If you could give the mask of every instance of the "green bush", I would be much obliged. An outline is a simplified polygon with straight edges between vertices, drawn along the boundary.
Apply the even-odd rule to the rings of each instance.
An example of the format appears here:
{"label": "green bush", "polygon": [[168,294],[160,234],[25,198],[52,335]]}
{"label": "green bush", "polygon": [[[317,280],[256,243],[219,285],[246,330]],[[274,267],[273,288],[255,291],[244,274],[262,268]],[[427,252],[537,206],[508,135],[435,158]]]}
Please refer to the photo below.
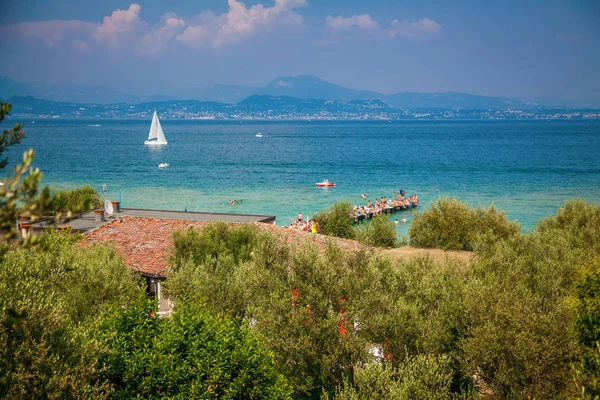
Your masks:
{"label": "green bush", "polygon": [[[450,258],[441,263],[424,256],[393,261],[369,250],[350,250],[342,244],[287,241],[285,237],[263,233],[256,227],[215,224],[174,234],[175,246],[164,288],[175,305],[174,316],[163,319],[151,318],[152,305],[144,302],[138,277],[125,267],[112,246],[81,246],[66,235],[48,231],[35,251],[7,246],[0,265],[0,398],[126,398],[132,395],[144,397],[282,397],[311,398],[336,396],[341,399],[384,398],[470,398],[476,390],[488,390],[499,398],[593,398],[598,392],[600,325],[598,206],[570,200],[555,216],[541,221],[535,231],[523,234],[493,208],[473,210],[459,204],[435,206],[435,223],[448,219],[443,215],[461,212],[476,234],[459,239],[478,249],[468,266]],[[375,347],[385,356],[381,361],[371,353]]]}
{"label": "green bush", "polygon": [[[34,206],[33,207],[42,209],[48,214],[55,215],[59,213],[66,213],[74,210],[77,212],[86,211],[103,207],[104,204],[98,192],[91,185],[85,185],[76,189],[70,190],[61,190],[55,193],[48,205],[42,208],[41,202],[42,200],[38,197],[31,199],[28,203],[28,207]],[[21,207],[24,211],[25,206]]]}
{"label": "green bush", "polygon": [[525,235],[519,235],[497,242],[491,250],[481,255],[479,260],[474,266],[465,297],[467,329],[461,345],[463,368],[468,375],[476,375],[500,397],[531,398],[552,398],[573,395],[572,365],[576,362],[577,348],[575,331],[573,327],[573,315],[568,305],[577,271],[579,256],[570,246],[568,238],[560,236],[544,236],[534,233]]}
{"label": "green bush", "polygon": [[98,343],[93,340],[97,327],[106,313],[129,303],[144,295],[137,276],[132,273],[110,246],[95,246],[84,248],[74,247],[71,236],[50,231],[40,237],[40,246],[35,249],[12,249],[5,254],[0,270],[0,374],[0,397],[16,399],[47,398],[104,398],[109,391],[107,384],[99,379],[99,373],[95,361],[99,350]]}
{"label": "green bush", "polygon": [[264,235],[256,226],[248,224],[233,227],[225,223],[206,224],[202,229],[191,228],[186,231],[176,231],[173,236],[174,244],[174,250],[169,269],[169,278],[165,286],[165,294],[169,297],[176,298],[192,304],[203,304],[213,312],[230,317],[244,317],[244,309],[240,289],[232,278],[240,264],[252,260],[252,252]]}
{"label": "green bush", "polygon": [[[274,355],[279,369],[292,385],[297,397],[313,398],[323,391],[333,392],[356,363],[370,362],[374,358],[366,351],[376,343],[384,347],[394,366],[408,356],[415,356],[422,352],[441,355],[447,351],[452,362],[453,374],[460,378],[456,353],[464,318],[460,285],[464,285],[464,267],[456,263],[438,264],[429,259],[408,260],[395,267],[389,260],[363,250],[353,252],[329,243],[325,251],[309,243],[287,245],[283,239],[261,234],[257,237],[247,259],[239,258],[237,262],[230,256],[197,258],[197,264],[189,254],[189,242],[204,243],[204,230],[180,233],[177,243],[186,245],[180,248],[176,246],[173,261],[179,263],[171,267],[165,287],[176,309],[187,304],[202,304],[213,313],[245,318],[263,339]],[[210,248],[221,246],[211,242]]]}
{"label": "green bush", "polygon": [[156,318],[150,306],[132,306],[117,312],[106,320],[102,328],[108,351],[100,358],[99,365],[104,377],[114,389],[113,398],[127,399],[140,397],[153,398],[285,399],[290,398],[290,390],[285,380],[276,370],[272,355],[260,343],[246,327],[239,327],[230,320],[212,316],[200,309],[182,308],[170,317]]}
{"label": "green bush", "polygon": [[589,203],[582,199],[567,201],[564,207],[560,208],[555,217],[549,216],[539,222],[536,228],[538,232],[544,235],[560,235],[566,237],[573,248],[578,249],[587,253],[587,257],[594,257],[594,255],[600,254],[600,204]]}
{"label": "green bush", "polygon": [[73,190],[62,190],[57,193],[55,197],[54,213],[65,212],[83,206],[85,209],[90,210],[103,207],[103,203],[98,192],[91,185],[85,185],[81,187]]}
{"label": "green bush", "polygon": [[581,269],[580,275],[575,283],[575,316],[574,321],[581,354],[581,384],[585,389],[585,395],[593,398],[600,395],[600,257],[596,257],[592,262]]}
{"label": "green bush", "polygon": [[221,222],[207,225],[200,230],[196,230],[192,227],[187,231],[176,231],[173,236],[174,245],[175,251],[172,265],[178,265],[180,262],[191,258],[194,263],[201,263],[211,258],[216,260],[226,257],[232,257],[235,263],[250,260],[250,253],[259,236],[260,230],[255,226],[250,224],[246,224],[231,228],[229,224]]}
{"label": "green bush", "polygon": [[510,237],[519,233],[521,229],[517,223],[508,221],[503,212],[498,212],[493,204],[486,210],[482,210],[479,206],[476,210],[465,204],[461,203],[456,199],[439,198],[436,204],[432,204],[430,208],[414,218],[409,231],[411,245],[416,247],[439,248],[446,250],[472,250],[482,241],[494,241]]}
{"label": "green bush", "polygon": [[[343,386],[338,388],[335,396],[335,400],[384,400],[407,399],[420,399],[443,400],[452,398],[452,393],[450,389],[452,378],[452,372],[448,358],[444,356],[419,355],[405,360],[394,369],[389,363],[372,363],[355,367],[353,384],[346,380]],[[325,394],[322,400],[326,400],[330,397]]]}
{"label": "green bush", "polygon": [[352,211],[352,204],[348,201],[344,201],[336,203],[328,209],[320,211],[318,214],[313,217],[313,220],[319,220],[319,224],[322,234],[332,236],[351,239],[354,238],[354,232],[353,227],[354,219],[351,215]]}
{"label": "green bush", "polygon": [[369,246],[380,247],[393,247],[396,243],[396,238],[397,236],[395,228],[388,215],[383,214],[379,214],[355,228],[355,238],[359,241]]}

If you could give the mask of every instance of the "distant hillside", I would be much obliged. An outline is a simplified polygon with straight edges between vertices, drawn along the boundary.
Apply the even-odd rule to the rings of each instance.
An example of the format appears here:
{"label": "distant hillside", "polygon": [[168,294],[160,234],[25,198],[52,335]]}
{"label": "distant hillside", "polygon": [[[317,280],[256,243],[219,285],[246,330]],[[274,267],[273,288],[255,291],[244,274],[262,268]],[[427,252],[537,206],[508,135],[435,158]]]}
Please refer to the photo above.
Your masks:
{"label": "distant hillside", "polygon": [[286,96],[253,95],[237,104],[237,108],[241,110],[250,110],[266,112],[272,111],[273,112],[284,113],[288,112],[309,114],[319,112],[333,112],[338,113],[343,112],[356,113],[378,111],[376,112],[394,111],[393,108],[380,100],[342,100],[306,99],[297,98]]}
{"label": "distant hillside", "polygon": [[121,103],[107,104],[59,102],[34,98],[30,96],[21,96],[8,99],[12,106],[11,115],[16,116],[41,117],[88,118],[149,118],[155,110],[162,115],[166,115],[172,118],[184,118],[188,115],[196,113],[199,117],[210,116],[230,110],[235,106],[216,102],[205,102],[193,100],[142,103],[138,104]]}
{"label": "distant hillside", "polygon": [[327,82],[315,76],[307,75],[302,75],[294,77],[281,77],[274,80],[264,87],[257,90],[255,94],[262,94],[276,96],[286,96],[305,99],[353,100],[356,99],[374,99],[384,96],[375,92],[351,89],[343,87],[339,85]]}
{"label": "distant hillside", "polygon": [[[94,103],[105,104],[123,102],[134,103],[142,101],[142,97],[118,92],[101,86],[88,86],[55,84],[21,83],[5,77],[0,76],[0,98],[9,98],[15,96],[32,96],[39,99],[79,103]],[[158,99],[160,96],[153,95],[153,98]]]}
{"label": "distant hillside", "polygon": [[29,87],[32,92],[34,97],[57,101],[64,101],[78,103],[99,103],[101,104],[121,102],[134,103],[139,101],[139,97],[134,95],[126,94],[111,90],[101,86],[87,86],[71,85],[49,84],[30,84]]}
{"label": "distant hillside", "polygon": [[[350,100],[379,100],[398,108],[433,108],[498,110],[515,109],[528,109],[539,107],[540,103],[512,99],[451,92],[433,93],[424,93],[408,92],[386,95],[371,91],[351,89],[325,81],[315,76],[301,75],[294,77],[279,77],[263,87],[238,86],[234,85],[215,85],[188,89],[163,95],[157,94],[142,96],[122,93],[99,86],[57,85],[29,84],[16,82],[8,78],[0,77],[0,98],[8,98],[14,96],[32,96],[39,99],[80,103],[109,104],[123,102],[134,104],[161,101],[172,101],[182,99],[188,99],[202,101],[213,101],[232,104],[237,103],[253,95],[266,95],[278,97],[289,97],[301,99]],[[553,104],[560,104],[557,100]]]}
{"label": "distant hillside", "polygon": [[6,77],[0,76],[0,98],[6,99],[10,98],[14,96],[30,96],[34,93],[24,84],[15,81],[11,79]]}
{"label": "distant hillside", "polygon": [[357,117],[369,113],[379,114],[396,111],[391,107],[380,100],[336,100],[302,99],[285,96],[252,95],[235,105],[209,101],[186,100],[132,104],[122,102],[106,105],[91,103],[57,102],[26,96],[13,97],[8,100],[13,106],[12,115],[34,117],[95,118],[147,118],[156,110],[159,115],[171,118],[241,118],[245,116],[250,116],[258,118],[274,116],[316,116]]}
{"label": "distant hillside", "polygon": [[515,100],[504,98],[483,96],[452,92],[430,93],[424,93],[407,92],[384,96],[384,99],[390,104],[399,108],[439,108],[462,109],[491,109],[495,110],[514,109],[516,108],[521,109],[530,108],[533,106],[523,101]]}
{"label": "distant hillside", "polygon": [[543,104],[544,106],[562,108],[589,109],[600,109],[600,97],[584,99],[567,99],[552,97],[528,97],[520,99],[531,104]]}
{"label": "distant hillside", "polygon": [[210,86],[185,90],[177,93],[176,98],[191,99],[205,101],[214,101],[224,103],[237,103],[256,92],[257,87],[228,85],[217,84]]}
{"label": "distant hillside", "polygon": [[173,100],[132,104],[123,102],[110,104],[59,102],[35,98],[31,96],[20,96],[10,97],[7,101],[13,105],[11,116],[17,118],[81,118],[96,119],[101,118],[142,119],[150,120],[155,109],[161,118],[176,119],[206,119],[241,120],[245,119],[278,120],[404,120],[425,119],[429,120],[452,119],[494,119],[600,119],[600,110],[564,110],[542,107],[526,110],[506,110],[431,108],[397,108],[377,99],[353,100],[303,99],[286,96],[252,95],[236,104],[228,104],[219,102],[191,100]]}

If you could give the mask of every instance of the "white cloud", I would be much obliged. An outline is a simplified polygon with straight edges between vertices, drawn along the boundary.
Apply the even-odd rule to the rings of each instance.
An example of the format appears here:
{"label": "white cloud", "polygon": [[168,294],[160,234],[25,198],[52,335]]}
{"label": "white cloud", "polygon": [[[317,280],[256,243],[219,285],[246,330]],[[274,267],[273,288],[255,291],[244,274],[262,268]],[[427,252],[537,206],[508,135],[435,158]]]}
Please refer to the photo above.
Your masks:
{"label": "white cloud", "polygon": [[393,20],[390,27],[387,31],[390,37],[394,37],[399,36],[411,38],[425,38],[433,36],[439,33],[443,27],[435,21],[429,18],[425,18],[415,22]]}
{"label": "white cloud", "polygon": [[125,35],[134,34],[137,28],[146,24],[139,20],[139,14],[142,8],[137,4],[131,4],[127,10],[118,9],[109,16],[104,17],[103,23],[99,25],[93,35],[99,43],[103,43],[113,48],[119,48],[121,45],[121,38]]}
{"label": "white cloud", "polygon": [[209,28],[205,25],[189,26],[183,33],[177,36],[177,40],[189,45],[198,47],[202,47],[207,43],[209,35]]}
{"label": "white cloud", "polygon": [[71,41],[71,46],[73,50],[79,53],[87,53],[90,49],[90,48],[89,44],[83,41],[78,39],[75,39]]}
{"label": "white cloud", "polygon": [[186,26],[186,22],[182,19],[179,18],[174,14],[169,13],[164,15],[161,20],[162,25],[161,26],[146,33],[140,40],[136,48],[137,52],[148,54],[155,54],[162,50],[175,36],[182,32]]}
{"label": "white cloud", "polygon": [[335,17],[329,16],[324,20],[327,28],[324,32],[323,38],[319,40],[313,41],[316,45],[326,46],[337,43],[340,33],[357,29],[361,31],[368,31],[373,33],[372,37],[382,39],[384,34],[392,38],[398,36],[415,39],[422,39],[432,37],[441,32],[442,26],[432,19],[425,18],[415,22],[405,21],[393,20],[388,28],[382,29],[377,21],[373,20],[370,14],[365,14],[361,15],[354,15],[350,17],[345,17],[341,16]]}
{"label": "white cloud", "polygon": [[274,6],[266,7],[261,4],[257,4],[247,8],[241,1],[233,0],[228,0],[229,10],[225,13],[217,16],[210,12],[204,13],[202,24],[190,26],[181,34],[177,36],[177,40],[191,46],[199,47],[209,44],[214,47],[220,47],[226,45],[238,43],[260,31],[269,32],[279,27],[294,28],[302,26],[303,22],[303,17],[293,11],[296,7],[306,6],[306,0],[276,0]]}
{"label": "white cloud", "polygon": [[337,17],[328,16],[326,19],[326,24],[328,28],[339,31],[345,31],[350,30],[355,27],[357,27],[362,30],[370,30],[378,29],[379,27],[378,23],[372,19],[370,14],[365,14],[361,15],[354,15],[350,17],[343,18],[341,15]]}
{"label": "white cloud", "polygon": [[[141,8],[139,4],[132,4],[126,9],[118,9],[103,18],[102,23],[86,22],[77,20],[67,21],[62,20],[39,22],[32,22],[0,26],[0,31],[21,39],[43,40],[46,45],[53,47],[65,41],[75,52],[87,52],[95,45],[103,45],[111,49],[134,48],[137,54],[157,54],[170,44],[175,42],[194,47],[210,46],[219,47],[239,43],[259,33],[269,33],[279,29],[299,29],[303,27],[304,19],[294,9],[307,5],[306,0],[275,0],[271,7],[257,4],[248,7],[240,0],[228,0],[228,12],[217,15],[210,11],[206,11],[196,17],[185,20],[172,13],[165,14],[157,25],[152,27],[140,18]],[[361,18],[361,24],[370,22]]]}

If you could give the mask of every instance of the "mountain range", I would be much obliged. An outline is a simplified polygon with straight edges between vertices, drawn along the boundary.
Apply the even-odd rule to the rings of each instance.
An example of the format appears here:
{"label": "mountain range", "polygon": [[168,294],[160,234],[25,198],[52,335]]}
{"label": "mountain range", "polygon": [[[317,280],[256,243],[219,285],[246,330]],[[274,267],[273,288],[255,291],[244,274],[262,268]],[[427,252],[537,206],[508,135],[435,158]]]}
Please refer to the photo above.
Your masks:
{"label": "mountain range", "polygon": [[139,119],[150,120],[155,110],[160,118],[186,120],[208,119],[229,120],[374,120],[438,120],[442,119],[477,120],[569,119],[600,119],[600,110],[569,110],[539,107],[526,110],[511,109],[501,110],[472,109],[424,108],[405,109],[394,107],[379,99],[347,100],[306,99],[283,96],[275,96],[254,94],[235,104],[231,104],[211,101],[187,100],[178,100],[147,102],[133,104],[124,102],[108,104],[62,102],[39,99],[29,96],[15,96],[6,100],[12,105],[10,116],[20,119],[54,118],[73,119]]}
{"label": "mountain range", "polygon": [[518,99],[476,95],[454,92],[423,93],[413,92],[402,92],[394,94],[384,94],[372,91],[347,88],[310,75],[278,77],[263,87],[241,86],[219,84],[205,87],[187,89],[182,91],[166,94],[154,94],[143,96],[123,93],[100,86],[89,86],[31,83],[17,82],[9,78],[0,76],[0,98],[9,98],[15,96],[31,96],[39,99],[63,102],[104,104],[125,103],[135,104],[152,102],[184,100],[212,101],[231,104],[236,104],[252,95],[284,96],[300,99],[349,100],[380,100],[393,107],[405,109],[429,108],[464,109],[490,109],[494,110],[517,109],[530,109],[545,105],[552,107],[573,108],[600,108],[600,99],[580,100],[563,100],[556,98],[540,98]]}

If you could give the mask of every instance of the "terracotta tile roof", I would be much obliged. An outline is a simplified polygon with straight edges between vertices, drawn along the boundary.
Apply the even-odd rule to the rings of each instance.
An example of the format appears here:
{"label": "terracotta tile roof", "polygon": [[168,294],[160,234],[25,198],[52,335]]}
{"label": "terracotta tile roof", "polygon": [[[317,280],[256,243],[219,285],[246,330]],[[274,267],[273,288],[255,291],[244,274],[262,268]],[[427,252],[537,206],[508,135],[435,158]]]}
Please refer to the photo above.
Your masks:
{"label": "terracotta tile roof", "polygon": [[[125,256],[126,265],[135,271],[152,276],[161,277],[165,275],[165,271],[168,264],[170,254],[173,247],[172,235],[175,230],[181,229],[186,230],[191,226],[199,228],[209,223],[197,221],[124,216],[116,219],[86,234],[84,243],[105,242],[113,243],[119,253]],[[328,237],[262,223],[255,223],[260,229],[277,236],[282,243],[292,244],[308,240],[318,244],[323,248],[328,240],[334,240],[344,247],[355,249],[363,246],[355,241]]]}

